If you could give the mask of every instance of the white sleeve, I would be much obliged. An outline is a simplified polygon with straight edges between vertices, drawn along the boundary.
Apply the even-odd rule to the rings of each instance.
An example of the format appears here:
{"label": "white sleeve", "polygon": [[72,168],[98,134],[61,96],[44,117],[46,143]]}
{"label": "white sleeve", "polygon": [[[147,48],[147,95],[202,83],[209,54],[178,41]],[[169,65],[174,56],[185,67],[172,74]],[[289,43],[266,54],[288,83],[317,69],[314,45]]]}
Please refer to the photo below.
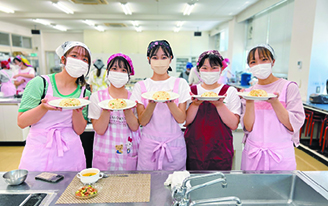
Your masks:
{"label": "white sleeve", "polygon": [[241,112],[241,101],[238,95],[237,94],[237,89],[233,87],[229,87],[228,92],[227,90],[226,105],[231,112],[240,116]]}
{"label": "white sleeve", "polygon": [[99,118],[101,114],[102,110],[99,106],[98,104],[99,102],[98,96],[98,92],[95,92],[91,94],[90,99],[91,103],[89,104],[88,113],[88,118],[91,119],[99,119]]}
{"label": "white sleeve", "polygon": [[189,86],[186,80],[182,78],[180,78],[179,87],[179,103],[183,103],[191,99],[190,93],[191,91]]}
{"label": "white sleeve", "polygon": [[89,75],[89,77],[87,81],[88,84],[92,85],[94,81],[94,70],[92,70]]}
{"label": "white sleeve", "polygon": [[35,71],[33,67],[29,67],[30,69],[29,68],[29,73],[27,74],[31,74],[35,75]]}
{"label": "white sleeve", "polygon": [[135,83],[132,93],[131,98],[130,96],[130,100],[135,101],[136,101],[141,104],[143,105],[143,102],[141,100],[141,90],[140,85],[139,83]]}

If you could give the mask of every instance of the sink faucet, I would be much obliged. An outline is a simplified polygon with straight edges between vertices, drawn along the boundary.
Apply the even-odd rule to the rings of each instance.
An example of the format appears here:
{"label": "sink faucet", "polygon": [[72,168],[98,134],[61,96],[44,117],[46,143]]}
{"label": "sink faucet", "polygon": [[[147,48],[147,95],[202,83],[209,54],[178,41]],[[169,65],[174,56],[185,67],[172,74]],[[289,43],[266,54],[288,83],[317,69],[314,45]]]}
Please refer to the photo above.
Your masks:
{"label": "sink faucet", "polygon": [[[221,183],[223,188],[227,187],[227,185],[226,178],[224,174],[220,172],[217,172],[208,174],[203,175],[199,175],[185,178],[183,182],[181,186],[181,187],[174,188],[172,192],[172,196],[174,200],[174,204],[172,205],[179,206],[188,206],[190,203],[189,196],[190,192],[194,191],[194,190],[202,188],[213,184],[220,183]],[[195,179],[199,179],[207,177],[211,177],[212,176],[219,176],[219,178],[210,181],[190,188],[187,187],[187,183],[191,180]]]}
{"label": "sink faucet", "polygon": [[232,196],[230,197],[215,198],[203,200],[192,201],[189,205],[190,206],[194,206],[200,204],[212,203],[227,202],[234,201],[236,202],[236,206],[242,206],[242,202],[241,201],[238,197]]}

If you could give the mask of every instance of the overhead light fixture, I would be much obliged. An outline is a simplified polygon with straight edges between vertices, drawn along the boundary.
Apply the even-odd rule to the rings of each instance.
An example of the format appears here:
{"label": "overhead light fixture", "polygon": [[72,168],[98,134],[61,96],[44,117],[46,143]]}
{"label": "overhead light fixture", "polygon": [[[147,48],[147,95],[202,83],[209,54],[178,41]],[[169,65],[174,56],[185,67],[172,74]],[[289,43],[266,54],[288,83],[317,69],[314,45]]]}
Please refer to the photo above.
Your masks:
{"label": "overhead light fixture", "polygon": [[179,32],[180,31],[180,27],[176,27],[174,30],[174,32]]}
{"label": "overhead light fixture", "polygon": [[95,25],[92,21],[88,20],[82,20],[83,22],[84,23],[90,26],[95,26]]}
{"label": "overhead light fixture", "polygon": [[52,25],[52,27],[58,30],[63,31],[67,31],[67,29],[61,26],[57,25],[53,24],[55,25]]}
{"label": "overhead light fixture", "polygon": [[95,29],[101,32],[104,32],[106,30],[101,26],[97,25],[96,24]]}
{"label": "overhead light fixture", "polygon": [[52,2],[52,5],[63,11],[68,14],[74,14],[74,12],[70,9],[61,3],[59,2]]}
{"label": "overhead light fixture", "polygon": [[184,23],[183,21],[179,21],[177,24],[177,27],[181,27]]}
{"label": "overhead light fixture", "polygon": [[0,7],[0,11],[7,13],[14,13],[14,10],[1,6]]}
{"label": "overhead light fixture", "polygon": [[132,21],[132,23],[134,27],[138,27],[139,25],[136,21]]}
{"label": "overhead light fixture", "polygon": [[128,5],[126,4],[128,3],[123,3],[121,2],[120,4],[126,16],[127,15],[132,15],[132,13]]}
{"label": "overhead light fixture", "polygon": [[33,19],[33,21],[44,25],[50,25],[50,22],[44,21],[46,20],[38,19]]}
{"label": "overhead light fixture", "polygon": [[188,3],[183,13],[183,15],[190,15],[195,5],[194,3]]}
{"label": "overhead light fixture", "polygon": [[140,26],[136,27],[135,28],[137,32],[141,32],[142,30]]}

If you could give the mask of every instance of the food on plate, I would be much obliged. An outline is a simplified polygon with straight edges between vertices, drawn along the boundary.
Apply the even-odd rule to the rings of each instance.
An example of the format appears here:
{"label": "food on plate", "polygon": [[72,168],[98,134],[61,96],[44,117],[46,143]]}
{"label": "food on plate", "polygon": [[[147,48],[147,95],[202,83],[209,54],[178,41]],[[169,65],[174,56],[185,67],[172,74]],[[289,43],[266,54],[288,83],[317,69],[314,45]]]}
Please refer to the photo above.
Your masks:
{"label": "food on plate", "polygon": [[259,89],[255,89],[251,91],[250,91],[249,95],[251,96],[260,97],[264,97],[268,96],[267,92],[263,90]]}
{"label": "food on plate", "polygon": [[84,186],[79,189],[75,192],[75,197],[80,198],[90,198],[96,196],[98,194],[98,190],[92,186],[90,185],[86,185],[88,186]]}
{"label": "food on plate", "polygon": [[170,98],[170,94],[168,92],[164,91],[157,91],[159,92],[155,92],[152,97],[154,100],[169,100]]}
{"label": "food on plate", "polygon": [[218,97],[218,94],[214,92],[206,92],[202,94],[201,97]]}
{"label": "food on plate", "polygon": [[78,106],[82,104],[81,103],[80,100],[79,100],[75,98],[68,98],[61,100],[59,104],[59,106],[66,107],[74,106]]}
{"label": "food on plate", "polygon": [[108,107],[111,109],[118,109],[125,108],[127,105],[126,101],[123,99],[113,99],[108,102]]}

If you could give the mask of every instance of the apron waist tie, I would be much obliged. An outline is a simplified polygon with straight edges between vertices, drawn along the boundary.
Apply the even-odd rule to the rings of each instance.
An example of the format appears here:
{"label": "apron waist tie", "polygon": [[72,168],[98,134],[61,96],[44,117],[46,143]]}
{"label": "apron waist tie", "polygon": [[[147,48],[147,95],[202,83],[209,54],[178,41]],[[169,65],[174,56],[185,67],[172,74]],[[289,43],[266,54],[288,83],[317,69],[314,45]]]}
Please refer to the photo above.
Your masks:
{"label": "apron waist tie", "polygon": [[61,132],[63,128],[53,128],[48,131],[47,138],[46,148],[48,149],[52,147],[55,140],[57,147],[58,158],[59,157],[63,157],[64,152],[68,151],[69,149],[69,148],[66,143],[62,137]]}
{"label": "apron waist tie", "polygon": [[180,137],[176,137],[172,138],[162,142],[156,141],[152,139],[147,139],[150,141],[158,145],[153,149],[153,151],[151,159],[152,162],[156,162],[158,159],[158,164],[156,170],[162,170],[163,166],[163,162],[165,154],[168,159],[169,162],[173,162],[174,160],[170,150],[166,143],[168,143]]}
{"label": "apron waist tie", "polygon": [[260,161],[263,155],[264,157],[264,169],[269,171],[270,165],[269,157],[271,157],[275,162],[280,163],[283,157],[282,156],[282,155],[276,152],[275,149],[281,149],[291,147],[289,146],[293,143],[292,142],[280,143],[282,144],[278,146],[280,147],[268,148],[264,148],[255,144],[252,140],[248,139],[247,140],[247,144],[251,145],[252,149],[249,150],[248,154],[249,158],[255,159],[256,160],[251,167],[251,170],[256,170]]}
{"label": "apron waist tie", "polygon": [[251,166],[251,170],[256,170],[260,161],[262,157],[263,154],[264,156],[264,170],[269,170],[270,166],[269,155],[275,162],[280,163],[282,159],[282,156],[268,148],[264,149],[265,148],[254,148],[250,150],[248,154],[249,157],[256,160],[257,161],[253,161],[253,165]]}

